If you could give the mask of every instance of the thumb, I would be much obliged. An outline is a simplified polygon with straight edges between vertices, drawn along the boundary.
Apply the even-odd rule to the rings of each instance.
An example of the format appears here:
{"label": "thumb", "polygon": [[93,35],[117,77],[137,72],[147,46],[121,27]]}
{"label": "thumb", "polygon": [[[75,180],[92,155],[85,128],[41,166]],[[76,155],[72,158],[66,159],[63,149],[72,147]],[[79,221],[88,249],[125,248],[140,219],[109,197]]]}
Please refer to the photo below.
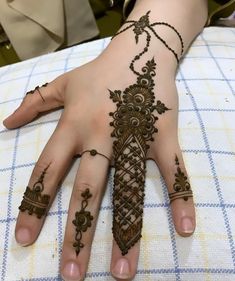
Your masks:
{"label": "thumb", "polygon": [[64,103],[63,98],[67,80],[67,75],[62,75],[51,82],[40,87],[37,86],[34,90],[28,92],[20,105],[14,112],[3,121],[4,126],[9,129],[13,129],[24,125],[32,121],[41,113],[45,112],[61,107]]}

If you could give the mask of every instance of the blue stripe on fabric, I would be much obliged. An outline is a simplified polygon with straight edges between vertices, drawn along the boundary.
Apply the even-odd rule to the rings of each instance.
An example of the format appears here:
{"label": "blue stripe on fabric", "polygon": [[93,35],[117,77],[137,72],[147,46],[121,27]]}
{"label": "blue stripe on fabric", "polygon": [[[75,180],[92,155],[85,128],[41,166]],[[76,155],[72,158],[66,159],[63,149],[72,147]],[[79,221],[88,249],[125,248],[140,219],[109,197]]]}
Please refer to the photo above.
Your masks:
{"label": "blue stripe on fabric", "polygon": [[[34,127],[42,125],[47,124],[55,123],[59,121],[59,119],[54,119],[52,120],[39,122],[25,125],[24,126],[22,129],[23,130],[26,128]],[[7,129],[2,129],[4,130],[0,131],[0,135],[1,133],[12,132]]]}
{"label": "blue stripe on fabric", "polygon": [[199,78],[184,78],[178,79],[177,77],[177,81],[219,81],[234,82],[235,80],[235,79],[221,78],[201,78],[197,77]]}
{"label": "blue stripe on fabric", "polygon": [[[224,206],[224,201],[218,178],[216,171],[215,166],[210,148],[210,147],[204,124],[201,116],[199,111],[197,109],[197,105],[195,100],[192,94],[191,93],[190,89],[187,84],[185,80],[184,82],[185,88],[189,94],[192,103],[199,122],[202,134],[203,139],[206,149],[211,171],[215,185],[219,200],[221,205],[221,209],[223,216],[226,230],[230,248],[233,262],[233,266],[235,267],[235,247],[230,226],[226,209],[222,206]],[[181,70],[180,69],[180,74],[183,78],[183,74]]]}
{"label": "blue stripe on fabric", "polygon": [[36,164],[34,163],[36,162],[34,162],[26,164],[14,165],[10,167],[0,169],[0,172],[12,171],[10,170],[14,169],[23,168],[30,167]]}
{"label": "blue stripe on fabric", "polygon": [[[195,203],[195,207],[198,208],[219,208],[223,207],[224,208],[231,209],[235,208],[235,203],[227,203],[223,204],[217,203],[210,203],[204,202],[206,203],[200,202],[202,203]],[[169,208],[170,205],[167,199],[167,202],[163,203],[148,203],[144,205],[144,209],[159,208]],[[61,216],[66,215],[68,214],[68,210],[62,210],[62,209],[59,211],[49,211],[47,215],[48,217],[53,216]],[[17,218],[15,217],[10,217],[12,218],[0,219],[0,223],[12,222],[17,220]],[[109,206],[104,206],[100,207],[99,211],[107,211],[112,210],[112,206],[111,205]]]}
{"label": "blue stripe on fabric", "polygon": [[[227,151],[213,150],[193,149],[183,149],[182,152],[187,153],[196,153],[194,154],[202,153],[206,153],[211,152],[209,153],[213,154],[229,155],[234,156],[235,154],[235,152],[231,151]],[[0,172],[5,172],[10,171],[14,168],[15,169],[25,168],[33,166],[37,163],[36,162],[33,162],[24,164],[16,165],[10,167],[2,168],[1,167]],[[45,123],[49,123],[51,121],[49,121]]]}
{"label": "blue stripe on fabric", "polygon": [[[230,45],[225,42],[225,44],[224,45],[220,44],[215,44],[210,42],[210,46],[215,47],[221,47],[225,48],[223,47],[235,48],[235,46],[234,45]],[[191,48],[205,47],[205,45],[201,44],[202,45],[198,44],[196,45],[194,45],[189,48],[193,49]]]}
{"label": "blue stripe on fabric", "polygon": [[[223,268],[178,268],[178,271],[181,273],[192,273],[190,274],[197,273],[207,273],[218,274],[222,274],[226,273],[227,274],[234,274],[235,272],[235,270],[233,269],[227,268],[229,269]],[[144,270],[146,269],[140,270],[142,269],[137,270],[137,274],[143,275],[156,274],[165,274],[174,273],[174,269],[170,268],[168,269],[154,269]]]}
{"label": "blue stripe on fabric", "polygon": [[6,219],[0,219],[0,223],[5,223],[10,222],[8,223],[16,221],[16,218],[8,218]]}
{"label": "blue stripe on fabric", "polygon": [[62,215],[63,215],[66,213],[62,211],[62,192],[61,188],[60,188],[57,195],[58,199],[58,210],[57,214],[58,224],[58,278],[60,277],[60,273],[61,257],[63,241],[63,232],[62,219]]}
{"label": "blue stripe on fabric", "polygon": [[203,35],[201,35],[201,37],[204,42],[209,54],[210,54],[213,59],[213,60],[215,63],[220,73],[224,80],[225,81],[226,81],[229,88],[230,88],[231,92],[235,98],[235,93],[231,84],[230,83],[230,79],[227,79],[226,75],[225,75],[220,66],[218,62],[217,61],[216,57],[214,57],[213,52],[211,50],[211,46],[209,46],[206,40],[205,40]]}
{"label": "blue stripe on fabric", "polygon": [[[6,272],[7,260],[8,254],[9,240],[10,234],[9,236],[10,222],[12,221],[8,220],[6,222],[6,226],[4,238],[4,243],[3,256],[2,265],[1,280],[5,280]],[[16,169],[12,168],[11,172],[10,181],[9,191],[8,195],[7,206],[7,218],[11,218],[11,210],[12,204],[11,199],[12,201],[13,188],[14,182],[15,170]],[[13,167],[15,166],[17,150],[17,145],[19,140],[20,130],[19,128],[16,133],[13,156],[12,165]]]}
{"label": "blue stripe on fabric", "polygon": [[213,150],[209,149],[209,150],[204,149],[206,150],[200,149],[185,149],[181,151],[184,151],[182,152],[189,153],[206,153],[210,152],[212,154],[230,155],[233,156],[235,155],[235,152],[231,151],[227,151]]}
{"label": "blue stripe on fabric", "polygon": [[[184,80],[191,81],[223,81],[234,82],[235,80],[235,79],[227,78],[201,78],[197,77],[199,78],[184,78]],[[58,70],[52,70],[44,72],[41,72],[34,75],[34,77],[37,76],[45,75],[51,73],[60,71],[64,73],[62,68]],[[0,82],[0,85],[6,83],[11,83],[12,81],[21,80],[26,78],[29,76],[21,76],[23,77],[19,77],[12,79]],[[7,101],[1,102],[0,105],[9,102],[13,102],[18,100],[21,98],[15,98],[17,99],[12,99]],[[67,71],[70,70],[74,69],[76,67],[69,67],[68,66]],[[25,90],[25,94],[27,91],[28,90]],[[177,80],[179,80],[178,77]]]}
{"label": "blue stripe on fabric", "polygon": [[13,102],[24,99],[22,98],[14,98],[16,99],[5,100],[7,101],[0,102],[0,105],[3,105],[7,103]]}
{"label": "blue stripe on fabric", "polygon": [[[227,109],[211,108],[198,108],[198,111],[203,112],[235,112],[235,109]],[[180,109],[179,112],[195,112],[195,109]]]}
{"label": "blue stripe on fabric", "polygon": [[[227,275],[235,274],[235,272],[233,269],[225,268],[208,268],[210,269],[204,268],[179,268],[179,272],[183,274],[188,274],[186,273],[194,274],[201,273],[222,274],[229,274]],[[174,268],[164,268],[162,269],[141,269],[137,270],[137,276],[140,275],[169,274],[174,274],[175,270]],[[111,273],[107,271],[102,271],[100,272],[94,272],[88,273],[87,272],[86,277],[90,278],[107,277],[111,277]],[[24,281],[55,281],[62,280],[61,278],[55,277],[44,277],[40,278],[36,278],[24,279]],[[18,279],[17,281],[22,281],[22,279]],[[98,279],[93,279],[96,280]]]}
{"label": "blue stripe on fabric", "polygon": [[[174,272],[176,277],[176,281],[180,281],[181,280],[180,276],[179,267],[178,253],[177,248],[175,234],[175,230],[174,225],[172,219],[171,209],[169,205],[168,206],[166,209],[168,221],[168,223],[170,234],[172,250],[174,265],[175,265],[175,269]],[[165,201],[169,201],[167,189],[166,185],[162,177],[161,177],[160,181],[163,189],[163,193]]]}
{"label": "blue stripe on fabric", "polygon": [[[184,59],[184,60],[187,59],[194,59],[192,60],[197,59],[211,59],[211,57],[209,56],[191,56],[187,55]],[[216,59],[227,60],[235,60],[235,58],[229,57],[218,57],[217,55]]]}
{"label": "blue stripe on fabric", "polygon": [[8,73],[9,73],[12,68],[13,65],[7,65],[9,66],[5,66],[3,67],[7,69],[1,73],[0,74],[0,82],[2,78]]}

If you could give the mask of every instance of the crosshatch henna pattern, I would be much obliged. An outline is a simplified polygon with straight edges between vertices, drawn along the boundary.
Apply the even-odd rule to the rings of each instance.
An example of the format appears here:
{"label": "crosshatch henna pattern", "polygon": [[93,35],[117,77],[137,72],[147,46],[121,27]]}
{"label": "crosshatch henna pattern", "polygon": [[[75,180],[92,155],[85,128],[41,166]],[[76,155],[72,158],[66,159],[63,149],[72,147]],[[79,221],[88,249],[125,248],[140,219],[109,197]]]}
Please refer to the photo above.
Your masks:
{"label": "crosshatch henna pattern", "polygon": [[134,57],[130,64],[130,69],[136,76],[136,82],[128,87],[123,91],[119,90],[109,90],[110,97],[116,105],[116,111],[109,114],[114,120],[109,124],[114,127],[111,136],[115,138],[113,145],[113,149],[115,164],[114,186],[113,197],[113,235],[123,255],[127,254],[129,249],[136,244],[141,237],[144,197],[144,191],[146,168],[146,157],[149,146],[148,141],[153,141],[153,135],[158,131],[155,125],[158,118],[154,113],[162,114],[169,110],[165,104],[158,99],[155,103],[154,86],[155,88],[154,78],[156,75],[156,63],[154,58],[148,60],[142,68],[140,72],[135,69],[134,64],[138,60],[149,50],[152,34],[163,43],[168,50],[172,52],[178,63],[179,59],[177,53],[157,34],[153,27],[157,25],[164,25],[173,30],[177,35],[181,43],[182,50],[181,55],[184,49],[182,37],[174,27],[167,23],[156,23],[150,24],[149,16],[149,11],[137,21],[126,21],[125,24],[130,24],[114,36],[114,37],[133,27],[136,44],[139,42],[139,38],[142,34],[146,34],[146,44],[142,51]]}
{"label": "crosshatch henna pattern", "polygon": [[173,185],[174,192],[173,192],[169,194],[170,202],[171,202],[177,199],[181,198],[187,201],[189,197],[193,197],[193,195],[190,184],[187,177],[181,169],[177,155],[175,157],[175,164],[177,167],[177,173],[175,173],[175,182]]}
{"label": "crosshatch henna pattern", "polygon": [[75,248],[76,254],[78,256],[81,250],[84,246],[85,245],[81,242],[82,238],[82,233],[87,231],[88,228],[91,227],[91,223],[93,219],[93,217],[90,212],[85,210],[86,209],[88,205],[88,201],[92,196],[89,189],[87,188],[81,195],[83,199],[82,200],[81,205],[81,209],[80,211],[75,213],[75,218],[72,222],[75,226],[76,227],[75,232],[76,230],[75,241],[77,241],[73,243],[73,247]]}
{"label": "crosshatch henna pattern", "polygon": [[47,210],[50,200],[50,196],[45,194],[42,194],[44,189],[44,179],[46,172],[49,167],[49,166],[44,169],[44,170],[38,180],[33,186],[33,188],[27,187],[23,197],[23,199],[19,208],[20,211],[23,212],[27,210],[29,215],[31,215],[35,214],[39,220],[42,216],[46,215]]}

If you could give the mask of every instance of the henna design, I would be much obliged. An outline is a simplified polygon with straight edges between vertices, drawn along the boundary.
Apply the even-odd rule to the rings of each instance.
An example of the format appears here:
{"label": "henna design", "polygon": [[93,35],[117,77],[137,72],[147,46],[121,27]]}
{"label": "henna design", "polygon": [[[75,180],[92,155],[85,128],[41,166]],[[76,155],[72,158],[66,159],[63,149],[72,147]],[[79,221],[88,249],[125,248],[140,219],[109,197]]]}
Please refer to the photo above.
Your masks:
{"label": "henna design", "polygon": [[[44,102],[45,102],[45,100],[42,95],[40,91],[40,86],[36,86],[35,89],[27,92],[26,95],[31,94],[33,94],[37,91]],[[49,84],[47,83],[46,83],[41,86],[41,87],[45,87]]]}
{"label": "henna design", "polygon": [[98,155],[102,156],[108,160],[110,163],[111,161],[107,156],[103,154],[98,152],[97,150],[93,149],[91,150],[86,150],[81,153],[81,156],[85,153],[89,152],[91,156],[95,156]]}
{"label": "henna design", "polygon": [[44,170],[38,180],[33,186],[33,189],[31,189],[27,186],[26,190],[24,194],[23,199],[19,208],[20,211],[23,212],[27,210],[29,215],[31,215],[35,214],[39,219],[46,214],[47,208],[49,204],[50,200],[50,196],[42,193],[44,189],[44,185],[43,180],[44,182],[44,177],[49,166],[44,169]]}
{"label": "henna design", "polygon": [[154,86],[155,88],[154,78],[156,75],[156,64],[154,58],[148,60],[142,68],[141,72],[137,71],[134,66],[135,62],[148,52],[151,40],[151,34],[158,38],[174,55],[179,62],[178,54],[172,49],[168,45],[154,30],[152,26],[159,25],[164,25],[175,31],[181,41],[182,53],[184,48],[182,38],[176,29],[167,23],[156,23],[150,24],[149,17],[150,10],[146,15],[142,16],[138,21],[128,21],[124,24],[131,24],[118,32],[114,37],[133,27],[136,44],[139,42],[139,38],[142,34],[146,34],[146,44],[142,51],[134,57],[130,64],[129,68],[137,77],[136,83],[132,84],[123,91],[119,90],[109,91],[110,97],[117,107],[115,112],[110,114],[114,120],[109,124],[115,128],[110,136],[115,138],[113,145],[115,167],[113,200],[113,235],[123,255],[127,254],[129,249],[141,238],[142,223],[144,199],[144,189],[146,169],[146,156],[149,148],[148,141],[153,141],[153,134],[158,131],[154,124],[159,118],[154,114],[155,110],[160,115],[169,110],[159,99],[155,104]]}
{"label": "henna design", "polygon": [[75,238],[76,242],[74,242],[73,246],[75,249],[77,257],[78,255],[83,247],[84,247],[84,244],[81,242],[82,238],[82,232],[86,232],[89,227],[91,227],[91,222],[93,219],[93,217],[89,211],[85,211],[85,210],[88,205],[88,199],[92,197],[92,194],[91,194],[89,189],[88,188],[80,195],[84,198],[83,199],[81,203],[81,209],[80,211],[75,213],[75,218],[72,222],[76,227],[76,233]]}
{"label": "henna design", "polygon": [[158,118],[152,113],[156,110],[160,115],[169,109],[161,102],[157,100],[157,105],[154,105],[155,98],[153,90],[155,85],[153,78],[156,75],[155,70],[156,66],[154,58],[146,63],[142,70],[142,74],[137,77],[137,82],[125,89],[123,93],[120,90],[110,91],[110,97],[117,105],[117,109],[114,113],[110,113],[114,120],[110,124],[114,129],[111,136],[116,138],[113,145],[116,169],[114,179],[113,206],[114,206],[113,233],[115,239],[121,250],[123,255],[127,254],[128,250],[141,238],[142,221],[144,198],[144,188],[146,168],[145,164],[147,151],[149,147],[145,142],[154,140],[152,136],[157,130],[154,125]]}
{"label": "henna design", "polygon": [[175,32],[175,33],[179,39],[181,46],[181,54],[179,55],[182,55],[184,51],[184,45],[182,37],[178,31],[171,25],[169,23],[163,22],[156,22],[151,24],[149,18],[150,11],[149,11],[137,21],[132,20],[124,22],[124,26],[126,24],[130,24],[130,25],[126,27],[113,36],[113,38],[131,28],[133,28],[133,32],[135,33],[135,40],[137,44],[139,41],[139,36],[145,33],[147,37],[146,39],[147,43],[146,46],[142,52],[133,59],[130,67],[135,74],[133,65],[136,60],[140,58],[143,54],[147,52],[149,48],[151,39],[151,35],[150,31],[156,38],[162,42],[169,51],[173,54],[177,61],[178,64],[180,59],[179,57],[175,50],[172,49],[163,38],[160,37],[154,29],[153,27],[158,26],[165,26],[171,29]]}
{"label": "henna design", "polygon": [[175,163],[177,167],[177,173],[175,173],[175,182],[173,186],[173,188],[175,192],[171,193],[169,193],[170,203],[175,200],[181,198],[182,198],[186,201],[187,201],[189,197],[193,197],[193,195],[190,184],[188,181],[187,176],[182,171],[180,167],[179,162],[177,155],[175,157]]}

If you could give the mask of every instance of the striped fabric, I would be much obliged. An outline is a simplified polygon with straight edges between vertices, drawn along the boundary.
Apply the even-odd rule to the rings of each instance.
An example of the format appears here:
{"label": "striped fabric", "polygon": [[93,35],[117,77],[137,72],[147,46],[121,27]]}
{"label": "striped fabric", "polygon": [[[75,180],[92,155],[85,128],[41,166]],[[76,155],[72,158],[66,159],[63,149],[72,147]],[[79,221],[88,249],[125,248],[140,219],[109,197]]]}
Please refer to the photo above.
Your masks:
{"label": "striped fabric", "polygon": [[[206,29],[196,40],[184,59],[177,74],[177,84],[180,100],[179,127],[180,142],[183,150],[185,162],[194,192],[197,217],[197,230],[191,238],[181,238],[175,233],[166,188],[157,168],[153,162],[148,162],[147,167],[146,194],[144,218],[143,238],[141,242],[141,252],[136,280],[141,281],[175,280],[180,281],[199,281],[235,280],[235,78],[235,30],[227,28],[213,28]],[[39,281],[60,280],[59,267],[61,251],[70,195],[79,160],[77,160],[64,181],[53,204],[43,229],[36,243],[31,246],[24,248],[17,245],[14,238],[14,230],[19,204],[33,168],[44,146],[56,125],[60,115],[59,111],[47,115],[19,129],[8,131],[0,124],[0,281],[26,280]],[[108,45],[109,38],[85,44],[16,64],[0,68],[0,119],[2,120],[18,106],[24,96],[25,92],[54,78],[61,74],[93,59]],[[111,202],[113,170],[110,175],[109,182],[101,208],[86,280],[104,281],[113,280],[109,272],[110,251],[112,243],[111,224],[112,219]]]}

